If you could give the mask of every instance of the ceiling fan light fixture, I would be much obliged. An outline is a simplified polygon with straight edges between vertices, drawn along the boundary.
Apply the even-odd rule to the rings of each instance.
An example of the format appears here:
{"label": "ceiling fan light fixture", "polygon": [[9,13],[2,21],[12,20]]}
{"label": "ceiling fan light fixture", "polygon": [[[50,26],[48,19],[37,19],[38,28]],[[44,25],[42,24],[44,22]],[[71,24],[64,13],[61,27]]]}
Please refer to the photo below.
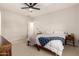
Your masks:
{"label": "ceiling fan light fixture", "polygon": [[34,10],[32,8],[28,8],[30,9],[28,10],[32,12]]}

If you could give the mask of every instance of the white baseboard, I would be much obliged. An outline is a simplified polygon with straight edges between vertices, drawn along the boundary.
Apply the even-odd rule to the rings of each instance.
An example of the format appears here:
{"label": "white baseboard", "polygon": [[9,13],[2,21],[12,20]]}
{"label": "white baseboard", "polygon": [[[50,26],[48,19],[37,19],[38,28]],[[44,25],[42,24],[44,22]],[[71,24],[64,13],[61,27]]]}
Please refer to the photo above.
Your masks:
{"label": "white baseboard", "polygon": [[26,39],[20,39],[18,40],[12,41],[12,44],[23,43],[27,42],[26,41]]}

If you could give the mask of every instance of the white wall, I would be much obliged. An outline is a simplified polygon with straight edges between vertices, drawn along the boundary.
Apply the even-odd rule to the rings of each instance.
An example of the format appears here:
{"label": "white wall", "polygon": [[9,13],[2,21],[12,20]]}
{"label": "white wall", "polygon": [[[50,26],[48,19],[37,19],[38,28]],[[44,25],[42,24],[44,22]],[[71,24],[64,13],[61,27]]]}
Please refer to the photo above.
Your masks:
{"label": "white wall", "polygon": [[[0,36],[1,34],[1,10],[0,12]],[[0,37],[0,46],[1,44],[1,35]]]}
{"label": "white wall", "polygon": [[27,23],[29,19],[27,16],[23,16],[17,13],[15,13],[8,11],[10,12],[6,11],[1,11],[2,15],[1,13],[2,20],[1,24],[2,22],[1,26],[2,25],[1,27],[2,31],[2,35],[8,40],[12,42],[13,43],[18,41],[16,40],[21,40],[19,39],[24,40],[28,38],[26,38],[27,36]]}
{"label": "white wall", "polygon": [[[79,40],[79,5],[75,6],[65,9],[61,10],[55,12],[49,13],[45,15],[40,16],[35,18],[35,27],[39,29],[40,31],[49,33],[53,33],[55,31],[59,31],[66,32],[75,33],[77,39]],[[35,30],[35,32],[37,31],[39,30]]]}
{"label": "white wall", "polygon": [[0,36],[1,34],[1,10],[0,12]]}

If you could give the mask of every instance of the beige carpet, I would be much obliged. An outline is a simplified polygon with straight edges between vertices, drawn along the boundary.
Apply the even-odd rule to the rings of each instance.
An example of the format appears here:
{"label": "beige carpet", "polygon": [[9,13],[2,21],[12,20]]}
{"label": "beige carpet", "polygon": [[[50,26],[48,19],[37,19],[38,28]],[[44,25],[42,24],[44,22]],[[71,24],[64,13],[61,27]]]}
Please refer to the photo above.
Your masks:
{"label": "beige carpet", "polygon": [[[42,49],[40,51],[36,51],[38,50],[34,47],[27,46],[26,43],[15,43],[17,44],[13,44],[12,49],[12,55],[15,56],[53,56],[53,54]],[[65,45],[65,48],[63,52],[63,56],[79,56],[79,47],[75,47],[67,45],[66,47]]]}

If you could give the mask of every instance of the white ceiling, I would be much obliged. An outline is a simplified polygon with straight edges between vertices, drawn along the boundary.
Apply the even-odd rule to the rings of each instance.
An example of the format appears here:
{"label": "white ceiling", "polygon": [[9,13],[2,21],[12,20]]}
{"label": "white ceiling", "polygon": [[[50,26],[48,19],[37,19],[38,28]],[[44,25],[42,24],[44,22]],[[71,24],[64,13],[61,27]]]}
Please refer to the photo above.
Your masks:
{"label": "white ceiling", "polygon": [[67,3],[38,3],[36,7],[39,7],[41,9],[39,10],[33,10],[33,12],[31,12],[27,9],[22,9],[20,8],[26,6],[22,3],[0,3],[0,9],[4,10],[2,9],[6,10],[19,13],[20,14],[34,17],[37,16],[43,15],[49,13],[53,12],[64,9],[65,8],[67,8],[75,5],[77,4],[69,3],[71,4]]}

